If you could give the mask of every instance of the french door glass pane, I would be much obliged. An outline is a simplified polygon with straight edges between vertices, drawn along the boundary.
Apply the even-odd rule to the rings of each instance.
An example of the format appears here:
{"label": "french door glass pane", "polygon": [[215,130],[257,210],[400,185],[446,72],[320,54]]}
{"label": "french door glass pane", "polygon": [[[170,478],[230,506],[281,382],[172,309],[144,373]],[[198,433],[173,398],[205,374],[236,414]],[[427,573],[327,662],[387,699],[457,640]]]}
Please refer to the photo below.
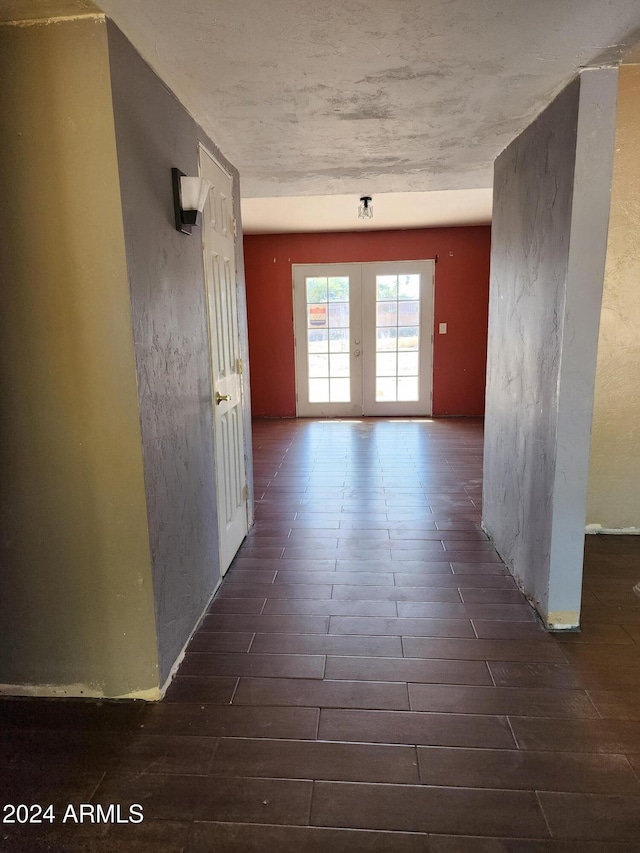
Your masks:
{"label": "french door glass pane", "polygon": [[313,328],[315,329],[308,329],[308,352],[311,353],[327,352],[329,347],[328,335],[328,331]]}
{"label": "french door glass pane", "polygon": [[413,327],[399,327],[397,331],[398,337],[398,349],[405,351],[409,350],[414,351],[418,351],[419,346],[419,329],[418,325]]}
{"label": "french door glass pane", "polygon": [[388,327],[397,327],[397,321],[398,309],[397,302],[378,301],[377,308],[377,327],[381,328]]}
{"label": "french door glass pane", "polygon": [[399,300],[414,300],[419,301],[420,295],[420,275],[416,274],[412,275],[405,275],[399,276],[399,285],[398,296]]}
{"label": "french door glass pane", "polygon": [[398,376],[418,376],[418,352],[404,352],[398,354]]}
{"label": "french door glass pane", "polygon": [[328,286],[326,277],[306,277],[306,285],[307,303],[327,302],[327,290]]}
{"label": "french door glass pane", "polygon": [[378,352],[391,351],[395,352],[398,347],[398,332],[397,328],[386,327],[377,329],[377,344],[376,348]]}
{"label": "french door glass pane", "polygon": [[328,297],[330,302],[349,302],[349,277],[328,277]]}
{"label": "french door glass pane", "polygon": [[327,379],[309,378],[309,402],[316,403],[326,402],[329,398],[329,380]]}
{"label": "french door glass pane", "polygon": [[329,358],[328,354],[317,354],[309,354],[309,377],[328,377],[329,373]]}
{"label": "french door glass pane", "polygon": [[332,402],[350,402],[351,398],[350,391],[350,379],[344,378],[330,378],[330,396]]}
{"label": "french door glass pane", "polygon": [[376,275],[376,402],[415,401],[419,400],[419,360],[420,274],[407,275]]}
{"label": "french door glass pane", "polygon": [[398,401],[417,401],[419,397],[418,386],[418,379],[417,375],[412,377],[398,377]]}
{"label": "french door glass pane", "polygon": [[345,354],[341,353],[339,354],[331,354],[329,358],[329,374],[331,378],[349,378],[350,370],[349,359],[350,357],[348,353]]}
{"label": "french door glass pane", "polygon": [[308,328],[327,328],[327,307],[326,303],[317,303],[313,304],[308,304],[307,312]]}
{"label": "french door glass pane", "polygon": [[333,329],[349,329],[349,303],[337,302],[329,304],[329,327]]}
{"label": "french door glass pane", "polygon": [[329,351],[332,353],[344,353],[349,352],[349,329],[331,329],[329,335]]}
{"label": "french door glass pane", "polygon": [[397,358],[396,353],[378,353],[376,360],[376,376],[397,376]]}
{"label": "french door glass pane", "polygon": [[383,276],[377,276],[376,283],[377,301],[393,300],[397,300],[398,294],[398,275],[385,275]]}
{"label": "french door glass pane", "polygon": [[306,277],[307,323],[307,347],[309,403],[350,402],[350,377],[349,276],[321,277]]}
{"label": "french door glass pane", "polygon": [[398,324],[401,326],[417,326],[419,323],[419,301],[406,301],[398,303]]}
{"label": "french door glass pane", "polygon": [[397,382],[395,378],[388,378],[376,377],[376,400],[382,402],[395,402],[397,399]]}

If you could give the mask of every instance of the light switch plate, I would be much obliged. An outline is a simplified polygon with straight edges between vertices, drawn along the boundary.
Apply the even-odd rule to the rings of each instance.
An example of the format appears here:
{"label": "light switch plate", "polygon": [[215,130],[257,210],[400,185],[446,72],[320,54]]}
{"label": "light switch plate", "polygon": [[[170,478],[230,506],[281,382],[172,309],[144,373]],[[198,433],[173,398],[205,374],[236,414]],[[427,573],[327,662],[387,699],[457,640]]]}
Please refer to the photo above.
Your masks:
{"label": "light switch plate", "polygon": [[444,323],[440,323],[439,326],[439,333],[442,334],[447,334],[447,324],[446,322]]}

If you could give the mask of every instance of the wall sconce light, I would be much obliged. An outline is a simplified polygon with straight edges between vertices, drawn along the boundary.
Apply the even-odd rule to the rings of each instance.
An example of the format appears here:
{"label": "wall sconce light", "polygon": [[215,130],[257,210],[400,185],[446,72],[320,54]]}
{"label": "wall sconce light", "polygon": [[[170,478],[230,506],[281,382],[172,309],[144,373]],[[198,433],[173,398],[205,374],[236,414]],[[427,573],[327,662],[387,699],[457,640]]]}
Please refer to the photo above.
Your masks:
{"label": "wall sconce light", "polygon": [[207,195],[212,185],[204,179],[199,177],[187,177],[178,168],[172,168],[173,195],[176,230],[186,234],[191,234],[193,225],[199,225],[206,201]]}
{"label": "wall sconce light", "polygon": [[358,214],[359,218],[364,219],[372,219],[373,215],[372,198],[368,196],[364,196],[360,198],[360,204],[358,210]]}

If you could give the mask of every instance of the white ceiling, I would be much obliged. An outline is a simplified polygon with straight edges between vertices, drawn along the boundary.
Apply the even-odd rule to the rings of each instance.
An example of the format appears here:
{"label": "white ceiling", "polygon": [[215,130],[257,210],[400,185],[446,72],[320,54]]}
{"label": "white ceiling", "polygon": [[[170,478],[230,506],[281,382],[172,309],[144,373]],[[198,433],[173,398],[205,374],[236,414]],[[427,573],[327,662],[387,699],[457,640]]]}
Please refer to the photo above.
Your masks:
{"label": "white ceiling", "polygon": [[367,231],[371,230],[464,225],[490,223],[492,208],[492,189],[473,189],[466,190],[400,193],[384,193],[373,196],[373,219],[358,219],[359,195],[331,195],[264,198],[245,198],[242,202],[243,231],[248,234],[320,231]]}
{"label": "white ceiling", "polygon": [[[617,61],[638,38],[640,0],[178,0],[97,0],[240,171],[243,196],[247,199],[331,195],[372,195],[381,200],[383,194],[490,188],[493,159],[582,67]],[[2,0],[3,19],[50,14],[57,0]],[[92,5],[86,0],[58,0],[65,13]]]}

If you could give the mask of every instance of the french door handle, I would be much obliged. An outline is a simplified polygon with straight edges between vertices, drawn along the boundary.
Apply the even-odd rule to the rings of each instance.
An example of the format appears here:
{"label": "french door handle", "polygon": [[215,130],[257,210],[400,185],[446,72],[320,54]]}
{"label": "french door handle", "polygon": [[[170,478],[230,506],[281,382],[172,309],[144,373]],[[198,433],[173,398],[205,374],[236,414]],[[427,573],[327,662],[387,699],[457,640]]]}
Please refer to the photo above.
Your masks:
{"label": "french door handle", "polygon": [[360,356],[360,350],[355,350],[354,352],[354,356]]}
{"label": "french door handle", "polygon": [[216,405],[221,405],[219,404],[223,401],[230,401],[232,396],[228,395],[222,395],[217,391],[216,390],[215,397],[215,401]]}

